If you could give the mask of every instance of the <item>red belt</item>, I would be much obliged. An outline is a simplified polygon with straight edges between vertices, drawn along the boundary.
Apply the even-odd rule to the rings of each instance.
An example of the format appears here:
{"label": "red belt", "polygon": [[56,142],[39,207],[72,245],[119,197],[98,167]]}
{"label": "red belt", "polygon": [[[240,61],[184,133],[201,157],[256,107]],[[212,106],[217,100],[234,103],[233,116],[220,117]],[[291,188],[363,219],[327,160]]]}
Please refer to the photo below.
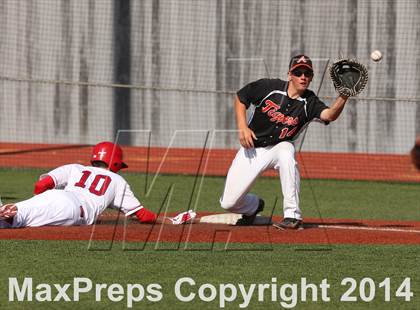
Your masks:
{"label": "red belt", "polygon": [[80,217],[83,218],[84,218],[84,210],[82,206],[80,206]]}

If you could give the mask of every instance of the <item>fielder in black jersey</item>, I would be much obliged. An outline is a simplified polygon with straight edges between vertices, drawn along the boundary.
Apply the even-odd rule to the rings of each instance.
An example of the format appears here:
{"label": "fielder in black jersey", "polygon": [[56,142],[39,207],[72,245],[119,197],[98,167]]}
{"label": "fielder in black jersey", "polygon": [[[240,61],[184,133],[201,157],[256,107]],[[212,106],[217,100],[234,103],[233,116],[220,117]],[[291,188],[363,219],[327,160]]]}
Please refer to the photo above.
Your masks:
{"label": "fielder in black jersey", "polygon": [[287,93],[288,82],[278,79],[261,79],[247,85],[237,93],[240,102],[249,108],[251,104],[255,106],[255,110],[248,126],[255,134],[257,140],[253,141],[254,147],[262,147],[276,144],[282,141],[294,140],[305,126],[314,119],[320,119],[321,112],[328,107],[311,91],[307,90],[300,96],[294,99],[290,98]]}
{"label": "fielder in black jersey", "polygon": [[[312,62],[307,55],[298,55],[291,58],[288,74],[288,82],[280,79],[261,79],[244,86],[237,94],[234,104],[241,148],[238,152],[230,168],[227,176],[223,195],[220,200],[222,208],[234,213],[242,214],[242,218],[238,220],[237,225],[252,225],[257,214],[263,210],[265,201],[248,192],[258,176],[267,169],[273,168],[279,171],[283,197],[283,203],[284,217],[282,222],[272,225],[281,229],[302,229],[302,216],[299,204],[300,177],[295,154],[295,147],[293,142],[307,125],[315,119],[327,123],[336,120],[342,111],[348,98],[340,95],[330,107],[325,104],[308,88],[313,78],[313,69]],[[249,122],[246,118],[246,110],[251,107],[255,108]]]}

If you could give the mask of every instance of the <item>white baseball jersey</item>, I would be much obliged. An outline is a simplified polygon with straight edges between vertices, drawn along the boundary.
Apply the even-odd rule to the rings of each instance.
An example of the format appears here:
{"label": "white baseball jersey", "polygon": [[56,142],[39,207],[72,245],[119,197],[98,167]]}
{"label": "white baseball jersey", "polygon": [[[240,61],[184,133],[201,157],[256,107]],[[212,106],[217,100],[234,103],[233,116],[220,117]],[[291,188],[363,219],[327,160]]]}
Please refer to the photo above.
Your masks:
{"label": "white baseball jersey", "polygon": [[108,207],[119,209],[123,212],[131,214],[139,210],[142,206],[138,199],[134,195],[129,185],[123,177],[111,171],[101,168],[89,166],[85,166],[78,164],[69,164],[57,168],[47,173],[53,178],[56,188],[64,188],[64,191],[73,193],[79,201],[85,212],[85,219],[88,225],[92,224],[99,215]]}

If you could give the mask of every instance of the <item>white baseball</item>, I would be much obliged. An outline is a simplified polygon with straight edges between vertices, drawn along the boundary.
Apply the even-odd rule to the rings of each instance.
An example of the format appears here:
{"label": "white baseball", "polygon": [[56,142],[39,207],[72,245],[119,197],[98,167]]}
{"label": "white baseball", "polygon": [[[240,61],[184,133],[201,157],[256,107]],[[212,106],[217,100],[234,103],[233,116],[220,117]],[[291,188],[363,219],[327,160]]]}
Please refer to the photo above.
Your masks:
{"label": "white baseball", "polygon": [[370,56],[373,61],[377,62],[381,60],[382,58],[382,53],[378,50],[376,50],[372,52]]}

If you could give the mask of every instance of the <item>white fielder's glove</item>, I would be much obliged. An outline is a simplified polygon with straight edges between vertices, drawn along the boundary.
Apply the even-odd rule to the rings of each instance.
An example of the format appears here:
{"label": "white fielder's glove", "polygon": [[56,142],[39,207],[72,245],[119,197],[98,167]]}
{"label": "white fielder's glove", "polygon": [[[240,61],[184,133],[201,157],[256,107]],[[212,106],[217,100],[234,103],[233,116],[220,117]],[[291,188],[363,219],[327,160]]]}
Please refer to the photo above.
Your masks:
{"label": "white fielder's glove", "polygon": [[174,225],[178,225],[190,223],[196,218],[197,214],[192,210],[188,210],[188,211],[180,213],[174,217],[170,217],[166,218],[169,219],[172,223]]}

